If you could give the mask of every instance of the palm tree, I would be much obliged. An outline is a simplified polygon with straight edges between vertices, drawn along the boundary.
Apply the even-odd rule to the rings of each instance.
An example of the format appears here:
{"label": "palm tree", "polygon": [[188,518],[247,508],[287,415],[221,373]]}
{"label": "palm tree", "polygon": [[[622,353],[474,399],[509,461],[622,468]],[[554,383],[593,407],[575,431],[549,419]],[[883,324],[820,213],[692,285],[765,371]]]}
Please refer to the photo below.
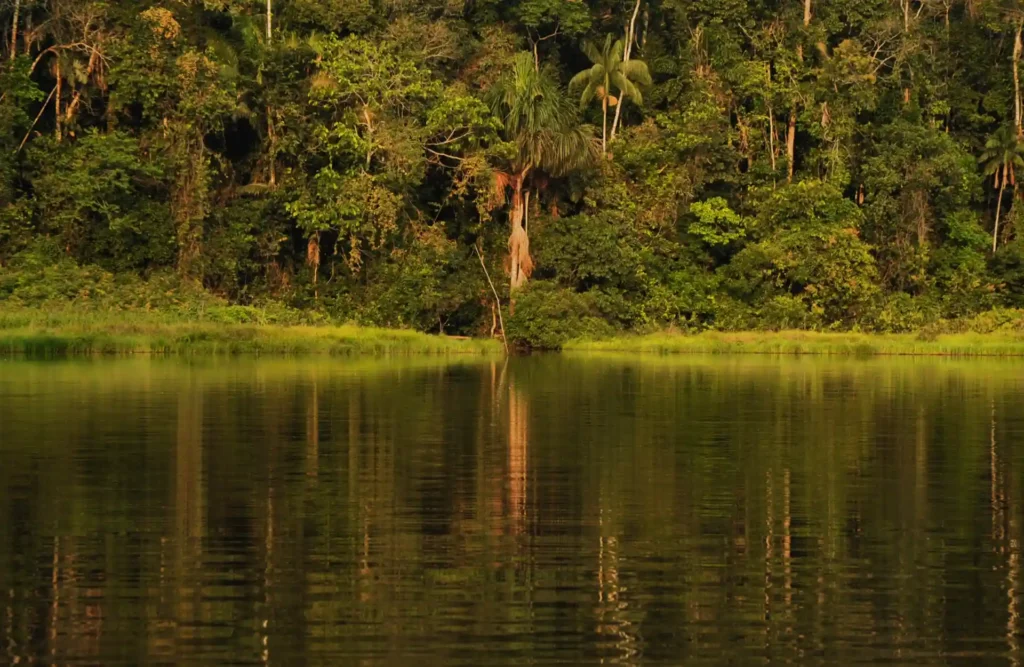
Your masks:
{"label": "palm tree", "polygon": [[[600,51],[590,42],[584,44],[583,50],[592,63],[591,67],[578,73],[570,82],[570,93],[582,89],[580,104],[582,109],[596,98],[601,102],[603,117],[602,150],[607,151],[607,137],[608,109],[617,105],[628,95],[638,104],[642,104],[643,96],[637,84],[650,85],[652,81],[646,64],[639,60],[623,61],[624,45],[621,39],[612,42],[612,36],[608,35]],[[621,93],[618,98],[611,94],[612,85]]]}
{"label": "palm tree", "polygon": [[983,164],[985,176],[994,175],[994,187],[998,189],[997,208],[993,234],[993,253],[996,251],[1003,196],[1008,181],[1016,190],[1015,167],[1024,167],[1024,142],[1020,141],[1013,127],[1003,126],[993,133],[986,143],[984,152],[978,161]]}
{"label": "palm tree", "polygon": [[529,201],[528,190],[524,198],[524,187],[531,174],[540,171],[557,178],[591,163],[596,153],[591,128],[579,124],[575,110],[562,94],[555,74],[549,66],[536,68],[533,55],[527,51],[515,55],[511,68],[489,93],[492,112],[502,120],[504,139],[514,145],[514,152],[496,172],[496,191],[503,202],[507,189],[511,188],[512,194],[509,216],[510,287],[512,292],[524,284],[532,272],[533,264],[530,254],[527,230],[523,223]]}

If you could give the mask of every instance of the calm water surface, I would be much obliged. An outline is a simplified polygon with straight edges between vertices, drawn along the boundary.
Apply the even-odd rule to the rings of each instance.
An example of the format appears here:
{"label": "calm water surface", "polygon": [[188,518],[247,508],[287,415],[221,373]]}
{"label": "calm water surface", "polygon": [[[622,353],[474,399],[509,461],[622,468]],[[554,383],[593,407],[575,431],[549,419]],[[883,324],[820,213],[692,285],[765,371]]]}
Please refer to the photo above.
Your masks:
{"label": "calm water surface", "polygon": [[1022,541],[1024,530],[1024,363],[976,361],[835,361],[746,357],[661,359],[550,356],[497,361],[174,361],[0,362],[0,664],[532,665],[901,664],[1024,664]]}

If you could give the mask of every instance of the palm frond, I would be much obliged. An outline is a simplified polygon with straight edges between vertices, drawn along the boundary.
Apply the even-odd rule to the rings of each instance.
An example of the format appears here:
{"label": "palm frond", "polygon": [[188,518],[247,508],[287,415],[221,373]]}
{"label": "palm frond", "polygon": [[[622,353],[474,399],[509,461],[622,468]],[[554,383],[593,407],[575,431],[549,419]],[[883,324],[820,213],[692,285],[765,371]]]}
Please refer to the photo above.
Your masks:
{"label": "palm frond", "polygon": [[620,90],[626,96],[631,97],[636,104],[642,104],[643,98],[641,90],[622,74],[617,71],[611,78],[612,84]]}
{"label": "palm frond", "polygon": [[578,73],[570,80],[568,89],[571,93],[581,87],[585,86],[590,82],[593,70],[593,68],[589,69],[583,70]]}
{"label": "palm frond", "polygon": [[593,64],[598,64],[603,61],[602,52],[596,48],[596,46],[590,41],[584,43],[582,48],[584,53]]}
{"label": "palm frond", "polygon": [[[506,138],[515,143],[517,149],[511,171],[517,171],[528,166],[537,167],[553,175],[561,175],[592,159],[593,130],[579,127],[577,113],[570,99],[566,97],[554,70],[548,67],[536,69],[532,53],[524,52],[515,57],[511,68],[488,94],[492,112],[503,121]],[[571,86],[575,89],[583,88],[581,99],[588,101],[593,99],[603,76],[603,68],[596,64],[574,76]]]}
{"label": "palm frond", "polygon": [[647,64],[640,60],[631,60],[622,64],[621,70],[622,74],[630,80],[638,84],[645,86],[652,85],[652,79]]}
{"label": "palm frond", "polygon": [[584,109],[598,94],[597,90],[601,87],[590,81],[584,90],[580,98],[580,108]]}
{"label": "palm frond", "polygon": [[607,51],[605,55],[606,62],[613,66],[621,64],[624,57],[624,44],[622,39],[618,39],[611,46],[610,51]]}

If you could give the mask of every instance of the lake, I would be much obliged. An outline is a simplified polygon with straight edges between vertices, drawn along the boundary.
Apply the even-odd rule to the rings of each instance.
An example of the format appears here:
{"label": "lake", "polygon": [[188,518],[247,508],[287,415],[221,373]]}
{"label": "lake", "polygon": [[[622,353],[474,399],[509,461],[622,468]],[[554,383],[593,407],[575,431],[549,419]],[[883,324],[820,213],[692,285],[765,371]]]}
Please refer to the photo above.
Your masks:
{"label": "lake", "polygon": [[822,358],[549,356],[495,360],[404,359],[0,361],[0,664],[86,664],[467,665],[967,664],[1020,665],[1024,659],[1022,543],[1024,528],[1024,362],[926,359],[830,360]]}

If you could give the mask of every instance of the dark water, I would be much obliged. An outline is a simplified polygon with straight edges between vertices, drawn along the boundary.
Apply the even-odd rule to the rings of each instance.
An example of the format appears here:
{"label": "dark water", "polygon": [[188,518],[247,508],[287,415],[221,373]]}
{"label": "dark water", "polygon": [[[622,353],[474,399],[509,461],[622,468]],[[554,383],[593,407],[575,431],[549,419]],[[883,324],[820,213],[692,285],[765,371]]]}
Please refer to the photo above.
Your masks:
{"label": "dark water", "polygon": [[268,664],[283,665],[686,664],[1022,664],[1024,635],[1021,554],[1024,517],[1024,365],[1010,362],[856,361],[744,358],[639,359],[541,357],[444,365],[435,361],[107,361],[60,363],[0,362],[0,664]]}

